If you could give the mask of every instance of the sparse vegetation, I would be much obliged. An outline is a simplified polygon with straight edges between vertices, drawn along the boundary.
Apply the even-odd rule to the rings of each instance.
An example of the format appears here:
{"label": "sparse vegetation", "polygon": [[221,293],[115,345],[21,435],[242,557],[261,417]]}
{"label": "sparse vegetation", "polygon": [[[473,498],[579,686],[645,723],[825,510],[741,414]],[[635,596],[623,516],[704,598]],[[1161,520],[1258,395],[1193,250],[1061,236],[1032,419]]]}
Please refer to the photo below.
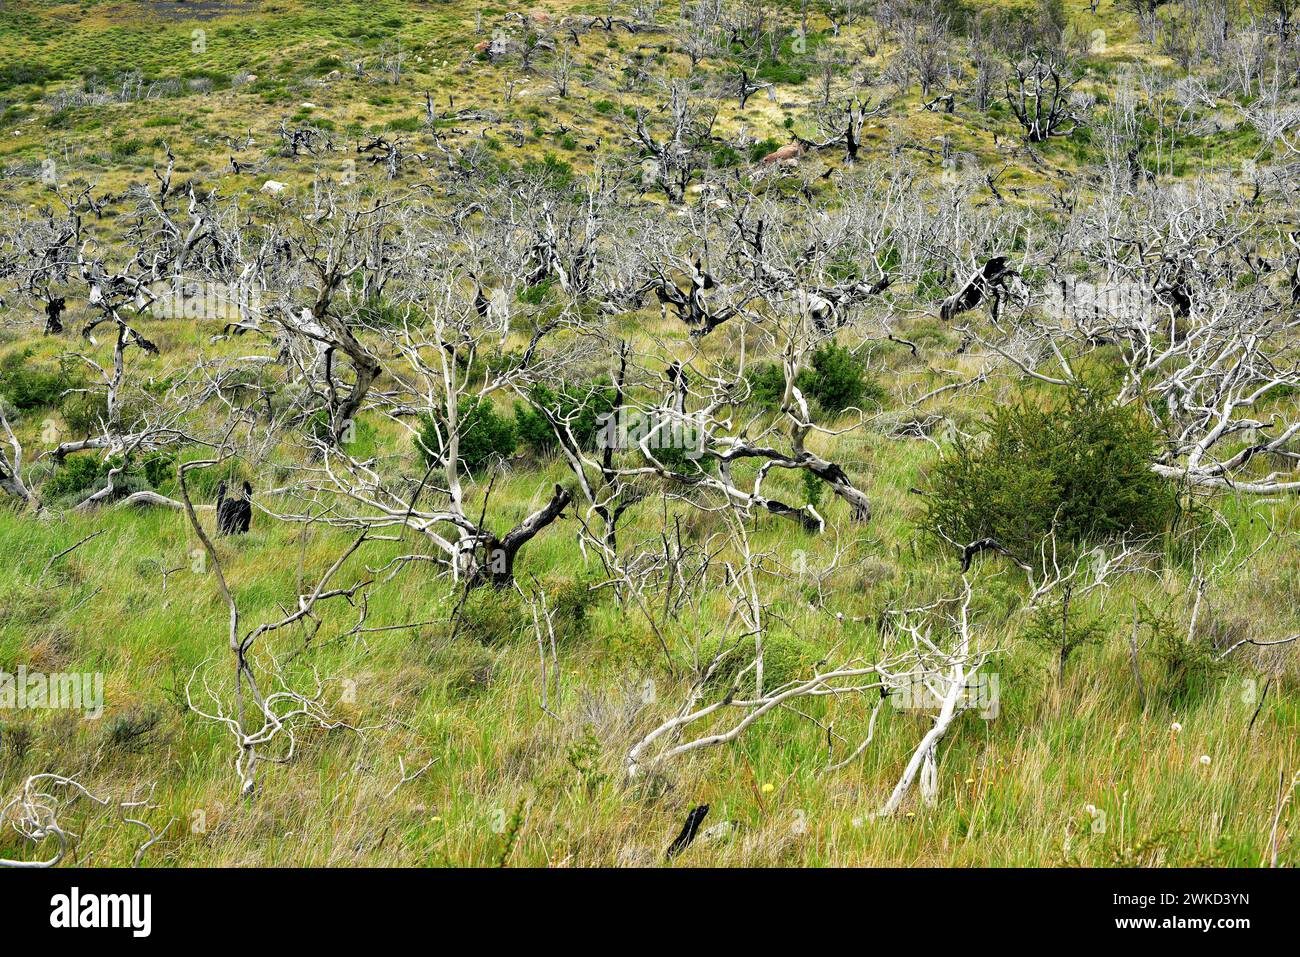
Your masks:
{"label": "sparse vegetation", "polygon": [[[68,775],[108,804],[68,796],[0,829],[0,859],[30,861],[51,853],[50,814],[76,823],[61,861],[113,865],[580,865],[1295,865],[1297,800],[1279,798],[1279,772],[1296,773],[1300,386],[1298,205],[1300,37],[1290,7],[1004,0],[956,2],[537,5],[279,0],[271,5],[14,2],[0,13],[0,669],[102,675],[103,717],[58,711],[0,712],[0,807],[40,773]],[[689,810],[707,804],[716,831],[664,856]],[[114,810],[148,792],[133,818],[168,832],[155,844]],[[246,530],[222,523],[218,506],[246,508]]]}

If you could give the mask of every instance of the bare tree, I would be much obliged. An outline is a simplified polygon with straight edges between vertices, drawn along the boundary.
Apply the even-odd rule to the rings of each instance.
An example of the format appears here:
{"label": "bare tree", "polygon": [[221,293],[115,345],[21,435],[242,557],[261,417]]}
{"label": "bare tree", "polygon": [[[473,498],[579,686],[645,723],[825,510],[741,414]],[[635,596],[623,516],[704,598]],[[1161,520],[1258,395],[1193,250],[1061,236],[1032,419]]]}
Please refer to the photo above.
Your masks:
{"label": "bare tree", "polygon": [[1041,143],[1054,136],[1069,136],[1080,123],[1069,102],[1070,89],[1079,81],[1065,76],[1060,65],[1050,60],[1039,58],[1029,63],[1016,66],[1005,84],[1007,102],[1023,128],[1029,143]]}

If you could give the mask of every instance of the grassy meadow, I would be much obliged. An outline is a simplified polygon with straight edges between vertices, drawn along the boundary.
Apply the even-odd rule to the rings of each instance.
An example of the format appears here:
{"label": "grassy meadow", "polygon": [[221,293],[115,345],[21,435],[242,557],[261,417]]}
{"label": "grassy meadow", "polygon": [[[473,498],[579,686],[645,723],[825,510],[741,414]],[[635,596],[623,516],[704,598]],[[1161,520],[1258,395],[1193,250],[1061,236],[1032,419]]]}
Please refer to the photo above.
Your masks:
{"label": "grassy meadow", "polygon": [[[275,746],[264,754],[255,801],[240,798],[231,734],[193,710],[229,700],[228,612],[209,563],[183,512],[167,508],[72,509],[75,496],[50,502],[42,514],[0,505],[0,669],[104,674],[104,713],[0,710],[0,805],[32,774],[56,772],[115,802],[149,795],[147,822],[161,834],[142,857],[151,866],[658,866],[691,806],[709,804],[706,827],[731,821],[668,866],[1234,866],[1295,865],[1300,854],[1300,814],[1292,797],[1300,762],[1300,680],[1294,643],[1218,653],[1240,639],[1275,640],[1300,632],[1300,519],[1295,498],[1178,489],[1179,520],[1141,548],[1136,567],[1079,601],[1092,636],[1062,664],[1024,604],[1031,589],[1016,565],[988,555],[972,564],[971,631],[998,683],[997,708],[962,714],[937,749],[937,800],[910,793],[899,815],[876,817],[934,714],[884,705],[864,754],[833,772],[867,732],[875,695],[806,698],[766,715],[736,741],[692,752],[631,781],[624,771],[628,749],[684,703],[689,669],[721,648],[731,605],[725,588],[700,588],[661,629],[608,586],[571,510],[520,552],[517,579],[543,588],[558,609],[555,656],[539,646],[527,608],[512,591],[460,590],[432,563],[390,564],[424,547],[411,532],[368,542],[347,560],[332,587],[372,580],[363,604],[339,600],[266,639],[258,652],[300,687],[317,681],[336,727],[301,727],[292,755]],[[614,157],[628,109],[656,102],[652,92],[614,89],[631,53],[651,73],[685,74],[690,64],[668,33],[583,32],[573,93],[559,99],[540,75],[489,61],[472,49],[505,14],[604,15],[606,4],[286,0],[164,3],[18,0],[1,9],[0,198],[14,208],[48,201],[36,170],[52,157],[63,180],[123,195],[174,151],[176,176],[256,204],[267,178],[301,189],[351,162],[349,149],[303,159],[273,151],[281,118],[313,123],[345,144],[406,131],[419,141],[427,91],[439,107],[493,109],[506,119],[482,141],[504,167],[556,162],[579,175]],[[818,505],[831,529],[817,536],[771,515],[751,515],[744,531],[763,571],[770,681],[792,680],[826,660],[887,654],[890,610],[950,603],[964,581],[953,552],[924,531],[927,479],[953,442],[899,428],[917,414],[911,400],[982,368],[935,312],[940,295],[904,293],[890,316],[898,341],[876,340],[861,355],[882,399],[861,424],[846,414],[809,443],[849,472],[874,503],[870,523],[852,524],[845,502],[825,494]],[[356,532],[277,519],[303,506],[297,494],[261,495],[311,459],[290,440],[265,461],[239,461],[232,472],[258,488],[250,534],[214,540],[245,628],[282,618],[333,563]],[[971,164],[1001,171],[997,187],[1026,206],[1072,178],[1101,148],[1085,136],[1007,154],[1019,126],[1004,105],[981,114],[929,112],[912,89],[864,133],[867,162],[890,162],[899,139],[927,145],[944,136]],[[661,551],[669,536],[734,559],[727,515],[651,493],[627,512],[621,538],[630,550]],[[243,355],[250,346],[187,321],[142,317],[139,327],[160,352],[130,355],[135,381],[165,384],[200,360]],[[792,102],[817,95],[812,59],[741,111],[726,103],[716,129],[772,148],[811,128]],[[1173,70],[1170,58],[1140,42],[1132,13],[1066,0],[1071,29],[1084,36],[1104,25],[1106,45],[1082,61],[1097,89],[1125,65]],[[70,800],[59,821],[78,836],[69,864],[130,866],[146,833],[110,805]],[[499,534],[541,505],[570,474],[559,455],[521,452],[493,478],[491,523]],[[737,350],[740,332],[727,327],[701,340],[650,306],[619,317],[620,329],[647,351],[721,361]],[[1176,143],[1176,175],[1192,178],[1267,155],[1256,131],[1229,118],[1220,134]],[[938,394],[923,409],[977,435],[992,410],[1040,393],[1004,369],[971,392]],[[52,370],[76,337],[41,336],[41,317],[16,301],[0,308],[0,353]],[[362,419],[352,452],[418,481],[422,469],[406,428],[377,415]],[[57,474],[42,433],[70,429],[54,406],[12,420],[37,484]],[[129,71],[166,94],[98,105],[61,105],[60,90],[111,89]],[[351,74],[350,63],[403,53],[398,83]],[[777,468],[764,484],[767,494],[802,503],[800,475]],[[0,858],[32,859],[43,847],[0,828]],[[212,504],[218,470],[190,472],[196,503]],[[117,208],[95,227],[109,243],[126,234],[131,217]],[[489,486],[482,477],[466,487],[466,511],[477,515]],[[111,362],[111,336],[74,349]],[[913,151],[922,175],[941,175],[941,157]],[[230,156],[257,155],[256,170],[232,171]],[[230,149],[246,132],[264,151]],[[859,68],[885,63],[884,47]],[[742,173],[760,153],[733,161]]]}

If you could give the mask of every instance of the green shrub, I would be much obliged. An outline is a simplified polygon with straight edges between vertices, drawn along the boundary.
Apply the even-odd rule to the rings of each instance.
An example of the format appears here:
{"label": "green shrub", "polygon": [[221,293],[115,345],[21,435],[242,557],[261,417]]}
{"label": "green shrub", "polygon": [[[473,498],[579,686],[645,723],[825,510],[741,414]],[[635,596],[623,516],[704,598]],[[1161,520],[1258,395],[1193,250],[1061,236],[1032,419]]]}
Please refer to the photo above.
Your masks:
{"label": "green shrub", "polygon": [[42,495],[49,502],[76,494],[87,493],[100,486],[107,474],[108,467],[92,455],[74,455],[67,458],[41,489]]}
{"label": "green shrub", "polygon": [[549,291],[553,285],[553,280],[547,277],[534,284],[521,287],[517,293],[517,298],[520,302],[530,305],[539,305],[544,302]]}
{"label": "green shrub", "polygon": [[697,450],[668,445],[656,448],[652,444],[651,451],[655,458],[670,471],[688,475],[694,475],[705,472],[712,472],[718,467],[718,459],[697,454]]}
{"label": "green shrub", "polygon": [[1176,511],[1176,490],[1149,470],[1158,442],[1148,423],[1134,410],[1112,404],[1096,391],[1076,387],[1069,392],[1062,408],[1045,408],[1025,400],[996,410],[986,422],[987,442],[960,441],[930,475],[925,526],[933,533],[963,544],[991,537],[1026,564],[1036,559],[1041,542],[1054,531],[1060,548],[1132,534],[1156,534],[1166,527]]}
{"label": "green shrub", "polygon": [[863,364],[849,349],[829,344],[814,351],[810,369],[801,372],[796,383],[803,393],[815,399],[822,408],[831,413],[839,413],[867,402],[880,402],[885,394],[879,385],[867,377]]}
{"label": "green shrub", "polygon": [[1187,626],[1169,607],[1158,608],[1141,602],[1135,610],[1142,646],[1149,649],[1163,667],[1157,688],[1169,704],[1176,706],[1184,704],[1209,691],[1226,666],[1219,658],[1213,642],[1204,637],[1191,635]]}
{"label": "green shrub", "polygon": [[138,138],[115,139],[110,146],[110,158],[115,162],[123,162],[135,156],[145,148],[144,142]]}
{"label": "green shrub", "polygon": [[99,392],[79,391],[70,393],[65,397],[59,407],[68,428],[74,436],[87,436],[100,431],[101,423],[107,419],[107,395]]}
{"label": "green shrub", "polygon": [[604,593],[597,587],[600,582],[599,576],[582,571],[575,578],[559,580],[550,591],[549,604],[557,639],[563,641],[585,634],[590,621],[589,614]]}
{"label": "green shrub", "polygon": [[[210,502],[215,500],[219,484],[225,480],[229,489],[235,489],[246,479],[251,480],[251,475],[243,467],[238,459],[231,458],[220,464],[209,467],[193,469],[187,472],[185,478],[187,489],[194,502]],[[184,454],[183,459],[189,460],[206,458],[205,450],[194,450]]]}
{"label": "green shrub", "polygon": [[151,487],[160,490],[171,489],[175,483],[176,462],[174,455],[162,452],[153,452],[148,454],[142,459],[140,466],[146,479]]}
{"label": "green shrub", "polygon": [[[471,472],[479,471],[497,457],[508,458],[515,454],[518,441],[514,423],[508,418],[499,414],[488,400],[468,399],[459,408],[459,457],[465,468]],[[421,427],[415,446],[426,466],[441,460],[444,454],[442,440],[447,430],[443,421],[427,414],[421,417]]]}
{"label": "green shrub", "polygon": [[542,181],[553,189],[560,190],[570,187],[574,180],[574,174],[572,166],[568,163],[557,158],[554,154],[546,152],[541,161],[533,160],[524,163],[521,168],[525,175]]}
{"label": "green shrub", "polygon": [[43,85],[54,79],[59,78],[57,72],[45,64],[29,60],[25,62],[19,60],[0,66],[0,91],[6,91],[14,87],[26,84]]}
{"label": "green shrub", "polygon": [[58,407],[66,391],[79,385],[81,380],[66,365],[46,366],[28,362],[32,354],[31,349],[23,352],[10,354],[0,364],[0,392],[17,410],[24,411],[46,407]]}
{"label": "green shrub", "polygon": [[[49,504],[67,504],[79,501],[105,485],[110,470],[121,467],[124,461],[120,456],[104,461],[92,454],[79,454],[67,457],[41,486],[42,498]],[[128,494],[149,487],[170,492],[175,486],[175,457],[163,452],[151,452],[138,461],[133,461],[115,477],[115,487],[118,494]]]}
{"label": "green shrub", "polygon": [[[831,344],[815,350],[810,367],[805,369],[796,377],[796,385],[806,397],[815,401],[827,412],[838,414],[850,408],[861,407],[864,402],[882,402],[885,396],[884,390],[868,376],[862,363],[849,349]],[[764,408],[778,409],[784,393],[785,381],[783,368],[775,362],[755,365],[747,375],[751,391],[751,400]]]}
{"label": "green shrub", "polygon": [[819,508],[825,488],[823,481],[809,470],[801,470],[800,473],[805,502],[813,508]]}
{"label": "green shrub", "polygon": [[[570,428],[576,440],[583,449],[589,450],[595,447],[598,430],[604,417],[614,411],[616,391],[608,385],[608,379],[602,379],[586,392],[577,387],[565,384],[558,392],[544,385],[535,386],[530,392],[532,402],[543,407],[557,418],[571,420]],[[546,416],[534,406],[516,402],[514,408],[517,435],[524,446],[537,454],[549,453],[558,446],[554,431]]]}
{"label": "green shrub", "polygon": [[370,328],[391,328],[400,329],[410,316],[409,312],[388,300],[381,297],[372,295],[366,298],[357,310],[357,320]]}
{"label": "green shrub", "polygon": [[1058,660],[1058,675],[1062,675],[1069,659],[1079,648],[1102,643],[1108,632],[1106,621],[1100,616],[1087,616],[1077,610],[1066,598],[1061,601],[1047,603],[1037,608],[1023,635],[1026,640],[1052,651]]}
{"label": "green shrub", "polygon": [[[763,689],[765,693],[802,678],[811,677],[813,669],[822,656],[813,645],[793,636],[770,632],[764,639],[763,662],[764,666]],[[751,669],[739,677],[754,660],[753,638],[745,638],[723,658],[705,686],[720,694],[730,690],[739,676],[738,693],[742,696],[755,693],[755,670]],[[725,646],[718,646],[712,650],[713,655],[721,652]]]}
{"label": "green shrub", "polygon": [[807,81],[808,77],[807,71],[797,65],[775,62],[769,62],[760,67],[757,73],[759,79],[769,82],[797,86]]}
{"label": "green shrub", "polygon": [[757,162],[766,156],[778,149],[783,145],[780,141],[769,137],[761,141],[757,141],[750,146],[748,154],[751,162]]}
{"label": "green shrub", "polygon": [[740,164],[742,158],[741,153],[729,144],[722,143],[714,145],[710,148],[713,168],[722,169],[734,167]]}
{"label": "green shrub", "polygon": [[485,645],[511,639],[532,629],[532,619],[514,590],[485,587],[471,589],[460,604],[455,629],[456,636],[477,641]]}
{"label": "green shrub", "polygon": [[751,401],[765,408],[778,409],[784,394],[785,382],[784,371],[781,365],[774,363],[760,363],[751,367],[746,376],[751,392]]}

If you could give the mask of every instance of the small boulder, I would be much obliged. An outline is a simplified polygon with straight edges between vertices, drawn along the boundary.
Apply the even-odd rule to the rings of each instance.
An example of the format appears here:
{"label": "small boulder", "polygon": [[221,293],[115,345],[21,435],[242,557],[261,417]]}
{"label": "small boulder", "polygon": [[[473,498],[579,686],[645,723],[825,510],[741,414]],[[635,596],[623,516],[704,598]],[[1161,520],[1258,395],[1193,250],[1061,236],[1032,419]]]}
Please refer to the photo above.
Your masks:
{"label": "small boulder", "polygon": [[739,828],[735,821],[725,820],[708,827],[699,833],[699,841],[705,846],[713,846],[727,841],[737,832]]}

